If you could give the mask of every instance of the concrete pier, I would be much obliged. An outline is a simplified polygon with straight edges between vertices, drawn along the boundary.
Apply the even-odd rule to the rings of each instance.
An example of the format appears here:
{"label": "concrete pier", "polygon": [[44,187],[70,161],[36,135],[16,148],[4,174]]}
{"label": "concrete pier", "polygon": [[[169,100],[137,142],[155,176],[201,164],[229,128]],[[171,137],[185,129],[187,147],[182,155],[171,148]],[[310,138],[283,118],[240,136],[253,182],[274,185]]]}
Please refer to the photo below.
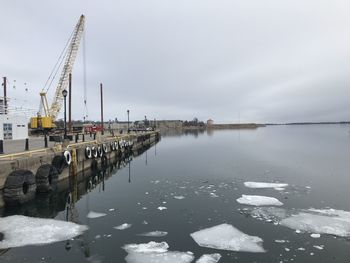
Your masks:
{"label": "concrete pier", "polygon": [[4,205],[4,202],[1,194],[4,188],[7,177],[12,171],[20,169],[29,170],[35,175],[39,167],[45,164],[51,164],[54,157],[63,155],[63,152],[67,150],[71,152],[74,160],[70,165],[63,169],[62,173],[59,176],[59,181],[64,180],[70,177],[87,170],[91,170],[92,161],[98,164],[98,169],[101,169],[101,157],[90,159],[86,157],[85,150],[87,146],[91,147],[105,144],[109,150],[105,155],[107,158],[108,162],[122,156],[125,149],[111,150],[110,145],[112,142],[125,140],[133,144],[129,147],[129,151],[137,151],[142,148],[151,144],[158,140],[160,135],[158,131],[149,131],[151,132],[146,132],[126,134],[118,135],[113,137],[101,136],[97,136],[95,140],[85,142],[71,143],[63,143],[50,148],[44,148],[28,151],[19,152],[0,156],[0,207]]}

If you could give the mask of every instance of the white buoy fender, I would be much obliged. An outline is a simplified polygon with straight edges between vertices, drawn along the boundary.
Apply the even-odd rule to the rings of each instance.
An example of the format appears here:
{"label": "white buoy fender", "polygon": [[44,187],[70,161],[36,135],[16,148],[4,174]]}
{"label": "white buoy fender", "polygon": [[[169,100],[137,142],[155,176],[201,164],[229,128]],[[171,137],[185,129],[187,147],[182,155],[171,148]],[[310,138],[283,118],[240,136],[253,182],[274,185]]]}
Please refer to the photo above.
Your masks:
{"label": "white buoy fender", "polygon": [[70,165],[71,161],[72,161],[72,157],[70,152],[69,152],[67,149],[64,153],[65,160],[68,165]]}
{"label": "white buoy fender", "polygon": [[92,151],[90,147],[88,145],[85,149],[85,154],[86,158],[91,159],[92,157]]}
{"label": "white buoy fender", "polygon": [[101,146],[98,146],[97,148],[98,156],[101,157],[103,156],[103,151]]}
{"label": "white buoy fender", "polygon": [[98,153],[96,147],[94,146],[93,145],[91,149],[92,153],[92,155],[95,159],[96,158],[98,157]]}

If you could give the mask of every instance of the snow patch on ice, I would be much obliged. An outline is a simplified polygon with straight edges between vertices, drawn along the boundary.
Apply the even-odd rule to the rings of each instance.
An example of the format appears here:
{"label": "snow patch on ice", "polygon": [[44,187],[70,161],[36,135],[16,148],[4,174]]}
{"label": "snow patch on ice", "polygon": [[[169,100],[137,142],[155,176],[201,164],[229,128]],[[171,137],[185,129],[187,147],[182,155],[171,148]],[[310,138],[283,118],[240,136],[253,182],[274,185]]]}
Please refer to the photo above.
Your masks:
{"label": "snow patch on ice", "polygon": [[155,230],[157,231],[145,232],[147,233],[138,234],[139,236],[152,237],[163,237],[167,235],[169,233],[165,231],[161,231]]}
{"label": "snow patch on ice", "polygon": [[199,245],[203,247],[234,251],[257,252],[266,252],[262,246],[263,240],[256,236],[251,236],[244,233],[239,230],[231,225],[227,224],[222,224],[216,226],[198,231],[191,234],[191,236],[195,241]]}
{"label": "snow patch on ice", "polygon": [[277,199],[272,197],[253,195],[242,195],[242,197],[238,198],[237,201],[238,203],[243,204],[257,206],[281,206],[284,204]]}
{"label": "snow patch on ice", "polygon": [[215,263],[219,262],[219,261],[221,257],[221,255],[217,253],[213,254],[205,254],[200,257],[196,262],[197,263]]}
{"label": "snow patch on ice", "polygon": [[288,186],[288,184],[284,183],[275,183],[257,182],[244,182],[244,185],[249,188],[275,188],[277,190],[282,190],[278,188],[284,188]]}
{"label": "snow patch on ice", "polygon": [[90,211],[87,215],[86,217],[92,219],[101,217],[106,216],[106,213],[100,213],[92,211]]}
{"label": "snow patch on ice", "polygon": [[34,218],[25,216],[15,215],[16,216],[11,216],[0,218],[0,232],[4,234],[4,239],[0,243],[0,249],[4,249],[14,247],[19,247],[29,245],[41,245],[71,239],[81,234],[89,228],[83,225],[79,225],[74,223],[51,219]]}
{"label": "snow patch on ice", "polygon": [[129,228],[133,225],[131,224],[126,223],[122,224],[118,226],[112,227],[115,229],[120,230],[124,230]]}
{"label": "snow patch on ice", "polygon": [[162,262],[173,263],[189,263],[193,261],[194,257],[192,253],[188,252],[176,252],[168,251],[169,246],[166,242],[156,243],[158,242],[150,241],[152,242],[141,244],[129,244],[124,246],[123,249],[129,253],[125,259],[127,263],[158,263]]}

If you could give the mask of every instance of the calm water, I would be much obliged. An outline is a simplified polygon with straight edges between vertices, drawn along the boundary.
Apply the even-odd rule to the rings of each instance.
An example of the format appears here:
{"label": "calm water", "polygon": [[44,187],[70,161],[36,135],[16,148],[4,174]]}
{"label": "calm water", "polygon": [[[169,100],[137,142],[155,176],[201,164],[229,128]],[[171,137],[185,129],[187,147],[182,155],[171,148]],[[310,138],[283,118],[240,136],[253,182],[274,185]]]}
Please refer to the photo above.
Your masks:
{"label": "calm water", "polygon": [[[275,197],[284,203],[283,209],[331,208],[350,211],[350,126],[340,125],[311,125],[309,126],[279,126],[262,128],[255,130],[230,130],[178,135],[163,136],[159,143],[120,167],[96,181],[96,185],[91,191],[87,189],[88,179],[76,184],[69,182],[71,191],[78,200],[75,204],[66,204],[68,192],[63,190],[57,194],[43,197],[39,200],[18,210],[4,210],[2,215],[21,214],[39,217],[54,217],[60,220],[67,220],[90,226],[89,230],[73,240],[41,246],[30,246],[10,249],[0,256],[0,262],[125,262],[126,252],[120,247],[132,243],[146,243],[150,241],[167,241],[171,251],[192,251],[197,259],[205,253],[218,253],[222,255],[221,262],[350,262],[350,242],[345,238],[323,235],[317,239],[311,238],[309,233],[297,233],[292,229],[253,218],[243,211],[248,207],[235,202],[242,194],[252,194]],[[233,252],[199,247],[189,235],[201,229],[218,225],[225,222],[232,225],[247,234],[262,237],[266,253]],[[246,181],[279,182],[288,183],[289,187],[282,191],[271,189],[249,189],[242,184]],[[168,235],[164,237],[144,237],[137,234],[155,230],[167,231]],[[86,217],[89,211],[107,213],[104,217],[90,219]],[[112,228],[125,223],[133,224],[130,228],[122,231]],[[323,250],[316,249],[313,245],[325,245]],[[276,243],[275,240],[288,240],[288,243]],[[177,200],[173,196],[185,196],[183,200]],[[166,207],[166,210],[158,210],[160,206]]]}

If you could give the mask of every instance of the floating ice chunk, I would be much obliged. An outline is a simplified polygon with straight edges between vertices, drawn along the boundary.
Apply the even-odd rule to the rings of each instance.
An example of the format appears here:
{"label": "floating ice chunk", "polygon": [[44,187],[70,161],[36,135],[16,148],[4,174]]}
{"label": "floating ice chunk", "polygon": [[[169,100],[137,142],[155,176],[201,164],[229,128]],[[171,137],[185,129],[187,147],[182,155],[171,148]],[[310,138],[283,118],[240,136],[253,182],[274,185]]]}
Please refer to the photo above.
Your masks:
{"label": "floating ice chunk", "polygon": [[216,193],[212,192],[210,194],[211,197],[215,198],[219,197]]}
{"label": "floating ice chunk", "polygon": [[199,245],[203,247],[234,251],[257,252],[266,252],[262,246],[263,240],[256,236],[250,236],[242,232],[231,225],[227,224],[222,224],[216,226],[198,231],[191,234],[191,236],[195,241]]}
{"label": "floating ice chunk", "polygon": [[244,185],[249,188],[280,188],[284,188],[288,186],[288,184],[282,183],[273,183],[257,182],[245,182]]}
{"label": "floating ice chunk", "polygon": [[205,254],[200,257],[196,262],[197,263],[215,263],[219,262],[219,261],[221,257],[221,255],[217,253],[213,254]]}
{"label": "floating ice chunk", "polygon": [[123,249],[127,251],[128,253],[132,252],[141,253],[153,253],[151,252],[159,253],[163,253],[168,251],[169,246],[166,242],[162,242],[158,243],[159,242],[150,241],[152,242],[140,244],[129,244],[124,246]]}
{"label": "floating ice chunk", "polygon": [[184,196],[174,196],[175,199],[181,200],[185,198]]}
{"label": "floating ice chunk", "polygon": [[345,211],[341,210],[328,209],[322,210],[314,209],[310,209],[291,216],[282,220],[280,224],[288,227],[292,229],[299,229],[306,232],[317,234],[328,234],[343,237],[350,237],[350,212]]}
{"label": "floating ice chunk", "polygon": [[122,248],[129,253],[125,259],[127,263],[158,263],[162,262],[173,263],[189,263],[193,261],[194,257],[192,253],[188,252],[168,252],[169,245],[165,242],[158,243],[153,241],[143,244],[132,244],[126,245]]}
{"label": "floating ice chunk", "polygon": [[92,211],[90,211],[87,215],[86,217],[91,219],[96,218],[102,217],[107,215],[104,213],[100,213]]}
{"label": "floating ice chunk", "polygon": [[164,210],[168,209],[166,208],[168,207],[159,206],[157,209],[161,211]]}
{"label": "floating ice chunk", "polygon": [[122,224],[118,226],[112,227],[115,229],[120,230],[124,230],[129,228],[133,225],[131,224],[126,223]]}
{"label": "floating ice chunk", "polygon": [[111,209],[108,209],[108,211],[115,211],[117,209],[113,208],[109,208]]}
{"label": "floating ice chunk", "polygon": [[322,250],[324,249],[324,245],[314,245],[313,247],[317,249]]}
{"label": "floating ice chunk", "polygon": [[139,234],[139,236],[154,237],[163,237],[167,235],[168,233],[169,232],[161,231],[156,230],[156,231],[147,232],[145,233]]}
{"label": "floating ice chunk", "polygon": [[277,187],[273,189],[276,189],[274,190],[280,191],[284,191],[286,189],[281,187]]}
{"label": "floating ice chunk", "polygon": [[275,240],[276,243],[286,243],[290,241],[287,240]]}
{"label": "floating ice chunk", "polygon": [[79,225],[74,223],[51,219],[33,218],[24,216],[17,215],[0,218],[0,233],[4,233],[4,239],[0,243],[0,249],[4,249],[14,247],[19,247],[29,245],[38,245],[51,243],[70,239],[83,233],[88,227],[83,225]]}
{"label": "floating ice chunk", "polygon": [[319,234],[312,233],[310,236],[313,238],[320,238],[321,235]]}
{"label": "floating ice chunk", "polygon": [[243,204],[257,206],[280,206],[284,204],[277,199],[272,197],[261,196],[255,195],[242,195],[242,197],[238,198],[237,201],[238,203]]}

